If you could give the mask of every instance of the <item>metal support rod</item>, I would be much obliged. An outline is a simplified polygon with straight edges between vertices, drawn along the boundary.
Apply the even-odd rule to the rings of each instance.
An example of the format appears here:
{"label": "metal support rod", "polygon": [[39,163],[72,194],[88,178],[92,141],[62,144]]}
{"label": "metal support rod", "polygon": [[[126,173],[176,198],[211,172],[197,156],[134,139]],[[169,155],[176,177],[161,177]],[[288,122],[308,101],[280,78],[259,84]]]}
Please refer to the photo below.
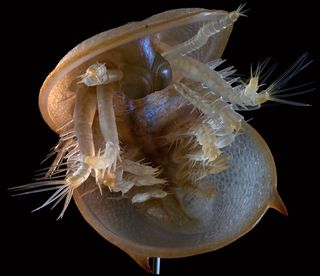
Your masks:
{"label": "metal support rod", "polygon": [[160,257],[153,257],[152,267],[152,271],[153,275],[160,275],[160,259],[161,261]]}

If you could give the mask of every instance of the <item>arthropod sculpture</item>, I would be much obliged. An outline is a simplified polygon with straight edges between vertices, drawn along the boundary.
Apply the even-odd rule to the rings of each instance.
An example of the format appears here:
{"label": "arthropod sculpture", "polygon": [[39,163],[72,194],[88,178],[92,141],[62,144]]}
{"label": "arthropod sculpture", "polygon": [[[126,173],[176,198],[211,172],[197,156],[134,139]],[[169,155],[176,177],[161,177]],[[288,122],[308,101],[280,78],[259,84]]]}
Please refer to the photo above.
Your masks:
{"label": "arthropod sculpture", "polygon": [[181,9],[168,11],[151,17],[143,21],[128,24],[99,34],[79,44],[64,57],[43,84],[39,97],[40,110],[45,121],[61,137],[52,154],[56,156],[52,165],[38,181],[16,188],[19,192],[26,193],[52,190],[53,194],[40,208],[63,201],[63,207],[59,219],[63,216],[72,197],[86,220],[106,239],[125,251],[143,267],[148,270],[148,258],[157,256],[167,258],[183,257],[215,250],[232,242],[253,228],[269,207],[275,208],[286,215],[286,209],[276,190],[276,171],[272,156],[266,144],[256,131],[247,123],[238,111],[256,109],[267,100],[300,105],[286,100],[281,89],[289,80],[306,66],[306,55],[302,56],[282,75],[267,85],[272,71],[266,69],[267,61],[253,69],[247,81],[234,76],[234,67],[221,68],[223,61],[221,57],[234,23],[243,15],[242,6],[231,12],[201,9]]}

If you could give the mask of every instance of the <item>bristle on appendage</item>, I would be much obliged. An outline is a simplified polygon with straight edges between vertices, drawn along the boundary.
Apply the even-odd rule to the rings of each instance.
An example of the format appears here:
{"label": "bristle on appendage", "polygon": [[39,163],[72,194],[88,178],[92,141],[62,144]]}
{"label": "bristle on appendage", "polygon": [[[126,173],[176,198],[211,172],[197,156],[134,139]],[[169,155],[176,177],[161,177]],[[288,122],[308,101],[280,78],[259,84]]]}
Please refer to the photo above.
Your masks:
{"label": "bristle on appendage", "polygon": [[[53,204],[52,209],[56,206],[64,199],[63,208],[57,219],[61,219],[64,215],[66,210],[71,200],[74,190],[78,187],[89,177],[91,171],[92,170],[85,166],[81,166],[80,160],[81,160],[78,144],[74,136],[69,134],[75,132],[65,127],[64,127],[59,140],[58,144],[54,147],[52,151],[42,163],[55,156],[54,160],[50,166],[40,170],[34,182],[9,189],[16,193],[14,196],[38,193],[41,192],[55,191],[42,205],[32,211],[37,211],[49,205]],[[71,126],[72,121],[68,123],[68,127]]]}
{"label": "bristle on appendage", "polygon": [[[281,94],[285,91],[294,90],[301,88],[301,86],[297,86],[290,89],[286,89],[282,90],[282,87],[288,83],[292,78],[308,66],[312,61],[306,61],[308,54],[303,54],[295,63],[274,82],[266,88],[262,89],[265,83],[274,70],[275,66],[271,66],[269,70],[266,69],[269,59],[259,64],[256,70],[251,70],[251,77],[247,82],[243,82],[239,85],[232,75],[235,69],[229,67],[216,72],[216,67],[220,66],[221,61],[212,62],[213,65],[204,64],[190,57],[186,56],[176,59],[172,62],[172,66],[182,74],[186,79],[201,83],[206,88],[210,90],[213,95],[220,97],[225,103],[230,103],[233,109],[244,110],[252,110],[260,108],[261,104],[271,101],[287,104],[302,106],[307,106],[307,104],[300,103],[282,99],[290,95]],[[197,102],[203,104],[198,98],[190,98],[191,93],[181,83],[177,83],[173,85],[182,96],[186,96],[191,99],[187,99],[194,104]],[[295,93],[295,95],[311,92],[314,89],[309,89]]]}
{"label": "bristle on appendage", "polygon": [[133,203],[146,201],[150,199],[156,197],[151,195],[155,188],[162,191],[167,182],[168,181],[160,177],[161,172],[162,172],[159,168],[155,168],[147,164],[145,164],[140,161],[135,161],[127,159],[123,159],[121,166],[123,173],[121,180],[117,181],[112,188],[112,192],[121,192],[123,195],[129,192],[131,193],[131,199],[137,194],[142,193],[138,191],[133,191],[134,187],[144,187],[144,192],[149,195],[145,197],[141,196],[140,200],[132,200]]}
{"label": "bristle on appendage", "polygon": [[169,60],[175,59],[180,57],[191,53],[198,50],[204,46],[212,36],[214,36],[227,28],[232,26],[238,19],[239,17],[246,16],[245,13],[246,11],[243,10],[245,4],[241,4],[236,10],[221,16],[216,19],[204,24],[198,31],[196,35],[190,39],[174,47],[171,47],[166,51],[162,53],[163,57]]}
{"label": "bristle on appendage", "polygon": [[228,155],[224,153],[222,149],[231,144],[232,144],[237,134],[229,125],[227,128],[221,120],[214,121],[205,116],[194,123],[194,124],[189,130],[181,141],[180,147],[176,148],[173,152],[172,157],[175,163],[180,164],[178,172],[176,176],[178,180],[186,180],[196,185],[203,178],[210,175],[220,173],[228,168]]}
{"label": "bristle on appendage", "polygon": [[228,162],[229,158],[227,154],[221,153],[216,159],[212,161],[208,161],[207,159],[201,160],[202,156],[201,154],[194,160],[188,160],[183,163],[182,164],[176,176],[178,180],[184,179],[188,179],[191,183],[196,184],[202,179],[207,176],[219,173],[226,170],[228,167]]}
{"label": "bristle on appendage", "polygon": [[63,209],[58,217],[58,219],[62,218],[70,202],[73,192],[73,190],[69,188],[64,180],[51,180],[53,181],[48,180],[48,181],[37,182],[15,187],[9,188],[14,192],[18,192],[12,196],[17,196],[37,193],[51,191],[56,191],[50,197],[47,201],[46,201],[40,206],[31,212],[37,211],[53,203],[54,203],[53,208],[61,201],[66,197]]}
{"label": "bristle on appendage", "polygon": [[[294,101],[282,99],[285,98],[303,94],[308,93],[315,89],[311,88],[305,90],[287,94],[284,94],[284,92],[295,91],[304,87],[305,87],[311,83],[300,85],[290,88],[282,89],[288,82],[312,63],[312,60],[307,61],[308,53],[305,53],[295,62],[279,77],[270,85],[265,89],[258,93],[260,94],[265,101],[269,100],[270,101],[286,104],[298,106],[311,106],[307,104]],[[268,74],[267,76],[268,78],[270,74]],[[266,81],[266,76],[265,78]]]}
{"label": "bristle on appendage", "polygon": [[[244,5],[240,5],[238,9],[229,13],[220,13],[210,21],[206,21],[190,39],[172,47],[159,40],[154,40],[154,45],[169,63],[174,74],[172,82],[165,89],[170,96],[180,94],[180,106],[191,105],[191,111],[194,121],[180,132],[166,134],[160,138],[167,140],[159,148],[168,148],[168,154],[175,157],[172,163],[176,162],[178,169],[177,178],[196,184],[205,177],[228,169],[228,156],[223,150],[234,142],[242,126],[243,116],[235,111],[240,110],[250,110],[259,108],[261,104],[270,101],[300,106],[308,106],[307,104],[291,101],[283,98],[304,94],[314,89],[309,89],[288,94],[284,92],[305,88],[306,84],[290,88],[282,89],[292,78],[308,66],[307,54],[302,55],[290,68],[265,89],[265,83],[274,71],[275,65],[267,70],[269,59],[258,64],[255,70],[251,67],[250,77],[246,82],[235,76],[236,70],[233,66],[216,69],[225,61],[220,58],[206,64],[189,54],[200,49],[215,35],[231,27],[238,18],[245,15],[243,9]],[[168,193],[168,181],[164,172],[158,167],[163,161],[154,163],[156,167],[144,163],[136,158],[122,158],[117,125],[121,120],[126,121],[122,113],[136,112],[128,108],[128,102],[123,91],[118,91],[123,86],[119,83],[123,78],[123,72],[118,69],[107,68],[103,61],[91,65],[78,77],[81,79],[75,92],[71,97],[75,100],[73,119],[66,123],[56,131],[61,134],[59,143],[46,158],[50,158],[56,155],[52,164],[46,171],[35,178],[36,182],[13,188],[21,194],[29,194],[47,191],[54,191],[53,195],[36,210],[51,204],[55,206],[64,199],[63,209],[59,217],[63,216],[74,192],[80,186],[90,177],[94,177],[101,194],[104,186],[111,192],[121,192],[123,197],[130,198],[133,203],[140,203],[153,199],[164,198]],[[284,210],[279,200],[273,202],[273,207]],[[100,133],[93,139],[94,134],[93,129],[98,125]],[[110,62],[111,66],[117,68],[121,67]],[[135,121],[136,127],[141,122]],[[102,142],[96,142],[101,138]]]}

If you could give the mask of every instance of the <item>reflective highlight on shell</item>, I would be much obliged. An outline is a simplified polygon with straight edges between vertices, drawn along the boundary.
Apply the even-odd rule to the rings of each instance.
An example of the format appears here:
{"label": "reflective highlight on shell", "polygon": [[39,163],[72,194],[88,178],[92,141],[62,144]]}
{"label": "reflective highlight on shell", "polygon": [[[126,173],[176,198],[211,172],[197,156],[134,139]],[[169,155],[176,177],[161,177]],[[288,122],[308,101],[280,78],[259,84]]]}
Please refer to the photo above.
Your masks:
{"label": "reflective highlight on shell", "polygon": [[231,12],[201,9],[181,9],[164,12],[140,22],[131,23],[99,34],[79,44],[64,57],[43,84],[39,97],[39,105],[44,121],[61,137],[50,156],[56,156],[51,166],[36,182],[15,188],[23,193],[53,190],[53,195],[37,209],[64,202],[59,218],[63,217],[73,196],[80,211],[89,224],[106,239],[125,251],[145,269],[149,270],[148,257],[178,258],[216,250],[232,242],[252,229],[270,206],[287,215],[286,209],[276,190],[276,171],[271,152],[261,137],[244,119],[238,111],[258,109],[262,103],[271,101],[302,106],[306,104],[286,100],[283,88],[288,81],[308,65],[307,56],[303,55],[281,76],[270,82],[272,69],[268,69],[268,60],[257,65],[247,80],[236,77],[234,67],[221,67],[224,61],[221,57],[234,24],[244,14],[242,6]]}

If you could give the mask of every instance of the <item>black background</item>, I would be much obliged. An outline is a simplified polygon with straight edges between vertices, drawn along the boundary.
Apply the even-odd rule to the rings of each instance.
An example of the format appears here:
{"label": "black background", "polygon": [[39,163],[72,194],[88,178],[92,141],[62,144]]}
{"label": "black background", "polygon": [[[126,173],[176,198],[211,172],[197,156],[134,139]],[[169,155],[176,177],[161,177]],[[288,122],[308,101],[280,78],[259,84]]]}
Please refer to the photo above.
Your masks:
{"label": "black background", "polygon": [[[40,162],[57,140],[57,136],[46,126],[39,113],[37,103],[38,91],[45,78],[67,51],[85,39],[102,31],[170,9],[185,7],[234,10],[242,1],[180,1],[159,1],[132,1],[131,5],[121,1],[106,1],[102,4],[94,1],[72,4],[61,4],[51,1],[34,4],[29,1],[24,4],[16,4],[1,10],[9,16],[2,24],[6,50],[2,52],[4,63],[2,76],[2,135],[2,194],[4,198],[2,210],[4,221],[1,227],[6,232],[2,237],[2,275],[109,275],[147,275],[127,255],[100,237],[83,219],[72,202],[63,220],[56,221],[59,210],[50,211],[46,209],[35,213],[29,213],[45,199],[47,195],[40,195],[12,198],[6,188],[30,182]],[[277,163],[279,192],[288,208],[289,216],[285,217],[270,209],[262,220],[250,233],[228,246],[215,252],[182,259],[162,260],[162,275],[227,275],[233,273],[251,275],[287,272],[293,270],[304,275],[317,274],[318,266],[319,229],[317,225],[319,216],[318,170],[319,146],[319,91],[317,82],[311,86],[318,88],[313,93],[301,96],[297,100],[310,103],[314,106],[307,108],[280,105],[263,108],[257,112],[245,113],[246,118],[254,118],[251,123],[267,141]],[[316,40],[319,36],[319,13],[313,1],[264,1],[247,1],[248,18],[241,18],[236,24],[224,55],[240,72],[248,74],[250,64],[271,56],[273,61],[279,62],[279,70],[283,70],[307,50],[315,63],[293,80],[293,85],[319,80],[319,45]]]}

